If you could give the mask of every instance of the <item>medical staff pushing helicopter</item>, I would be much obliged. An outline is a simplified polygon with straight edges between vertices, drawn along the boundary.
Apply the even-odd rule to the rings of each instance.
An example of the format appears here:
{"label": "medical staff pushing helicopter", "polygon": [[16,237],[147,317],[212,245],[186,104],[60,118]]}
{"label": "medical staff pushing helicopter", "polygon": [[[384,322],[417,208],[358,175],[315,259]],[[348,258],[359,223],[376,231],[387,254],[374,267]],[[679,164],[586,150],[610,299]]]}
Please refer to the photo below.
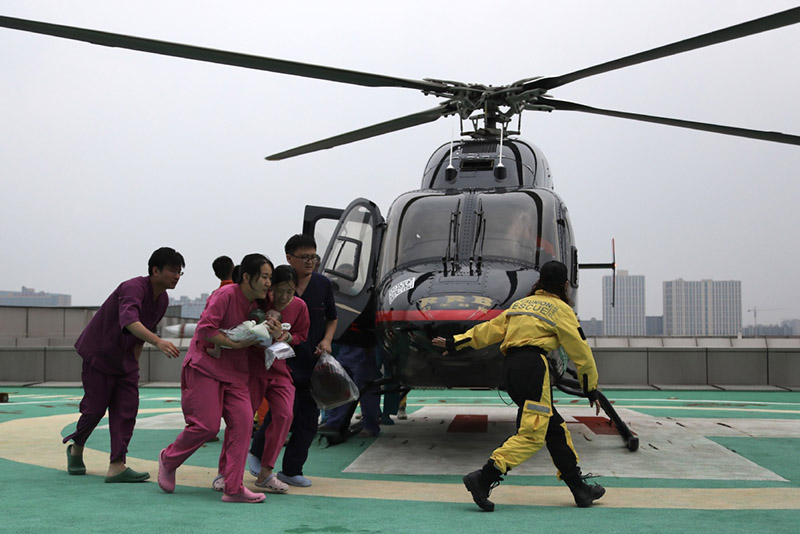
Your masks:
{"label": "medical staff pushing helicopter", "polygon": [[494,451],[483,468],[462,477],[476,504],[485,511],[494,511],[494,503],[488,499],[491,489],[498,485],[503,475],[529,458],[546,444],[560,477],[570,489],[578,507],[587,507],[604,495],[605,489],[599,485],[587,485],[578,466],[578,456],[573,446],[571,436],[563,419],[553,405],[546,353],[561,346],[576,365],[579,379],[591,405],[599,412],[597,385],[598,377],[594,358],[569,301],[569,285],[566,265],[557,261],[549,261],[541,267],[539,279],[533,287],[530,295],[513,303],[506,311],[489,321],[477,325],[463,334],[447,338],[438,337],[433,339],[434,346],[448,349],[445,355],[467,347],[478,349],[497,343],[504,354],[503,377],[507,392],[519,408],[517,418],[517,433]]}

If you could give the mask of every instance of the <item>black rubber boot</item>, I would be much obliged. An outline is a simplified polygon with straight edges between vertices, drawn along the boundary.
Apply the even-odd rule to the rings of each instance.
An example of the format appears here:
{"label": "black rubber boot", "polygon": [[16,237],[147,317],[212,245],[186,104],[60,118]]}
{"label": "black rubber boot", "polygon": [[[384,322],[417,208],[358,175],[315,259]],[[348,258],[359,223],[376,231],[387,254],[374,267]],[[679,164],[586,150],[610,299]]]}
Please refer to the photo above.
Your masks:
{"label": "black rubber boot", "polygon": [[493,461],[489,460],[480,470],[474,471],[464,476],[462,479],[467,489],[472,495],[474,501],[483,511],[492,512],[495,506],[488,498],[492,489],[497,486],[502,479],[502,474],[494,465]]}
{"label": "black rubber boot", "polygon": [[594,484],[592,485],[585,484],[585,478],[578,469],[575,473],[573,473],[568,476],[562,475],[563,480],[567,485],[572,493],[577,506],[580,507],[589,507],[596,500],[600,498],[605,494],[605,490],[602,486]]}

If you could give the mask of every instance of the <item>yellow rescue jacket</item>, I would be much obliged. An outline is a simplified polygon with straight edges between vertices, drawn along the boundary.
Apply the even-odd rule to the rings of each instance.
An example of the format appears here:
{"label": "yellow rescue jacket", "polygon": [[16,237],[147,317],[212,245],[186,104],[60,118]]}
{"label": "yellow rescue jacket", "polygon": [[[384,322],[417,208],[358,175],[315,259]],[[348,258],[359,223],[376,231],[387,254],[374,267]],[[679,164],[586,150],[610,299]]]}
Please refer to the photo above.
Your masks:
{"label": "yellow rescue jacket", "polygon": [[463,334],[453,336],[455,347],[461,349],[467,346],[477,349],[501,342],[500,349],[504,356],[509,348],[532,345],[539,347],[548,352],[562,346],[568,356],[576,365],[580,383],[583,387],[585,375],[589,392],[597,388],[598,376],[594,358],[573,309],[557,296],[539,289],[534,295],[516,301],[505,311],[491,320],[477,325]]}

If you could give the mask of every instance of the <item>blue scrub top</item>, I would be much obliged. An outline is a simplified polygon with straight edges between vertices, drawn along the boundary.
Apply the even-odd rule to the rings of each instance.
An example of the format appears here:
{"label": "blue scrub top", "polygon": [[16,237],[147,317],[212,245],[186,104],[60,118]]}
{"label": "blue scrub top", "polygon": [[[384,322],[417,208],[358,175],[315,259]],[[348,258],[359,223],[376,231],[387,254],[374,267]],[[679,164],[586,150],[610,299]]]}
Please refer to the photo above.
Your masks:
{"label": "blue scrub top", "polygon": [[302,295],[298,295],[306,304],[309,312],[310,326],[307,340],[295,347],[296,357],[288,359],[295,383],[300,382],[309,382],[311,374],[317,359],[314,355],[315,348],[324,337],[327,323],[337,317],[332,284],[326,277],[314,271],[311,276],[309,283]]}

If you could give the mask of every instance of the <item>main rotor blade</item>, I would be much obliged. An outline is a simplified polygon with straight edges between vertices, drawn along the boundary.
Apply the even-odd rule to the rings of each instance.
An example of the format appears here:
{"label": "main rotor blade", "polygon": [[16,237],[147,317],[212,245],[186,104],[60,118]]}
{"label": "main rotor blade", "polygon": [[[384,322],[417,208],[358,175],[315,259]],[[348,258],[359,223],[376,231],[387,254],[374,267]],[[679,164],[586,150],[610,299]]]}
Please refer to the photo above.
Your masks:
{"label": "main rotor blade", "polygon": [[719,30],[628,56],[559,76],[542,78],[531,81],[523,85],[523,91],[539,88],[549,90],[581,79],[619,69],[701,48],[794,24],[800,22],[800,6],[781,12]]}
{"label": "main rotor blade", "polygon": [[442,117],[456,113],[457,109],[453,101],[447,101],[434,108],[402,117],[322,140],[268,156],[266,160],[275,161],[334,147],[373,137],[427,123],[432,122]]}
{"label": "main rotor blade", "polygon": [[786,144],[800,145],[800,136],[773,132],[755,130],[669,118],[596,108],[576,103],[545,98],[540,98],[538,104],[550,105],[556,110],[568,110],[614,117],[673,126],[677,127],[761,140]]}
{"label": "main rotor blade", "polygon": [[420,80],[413,80],[303,63],[206,48],[75,27],[46,23],[37,21],[0,16],[0,27],[13,29],[95,44],[194,60],[317,79],[370,87],[395,87],[415,89],[448,96],[452,93],[445,84]]}

